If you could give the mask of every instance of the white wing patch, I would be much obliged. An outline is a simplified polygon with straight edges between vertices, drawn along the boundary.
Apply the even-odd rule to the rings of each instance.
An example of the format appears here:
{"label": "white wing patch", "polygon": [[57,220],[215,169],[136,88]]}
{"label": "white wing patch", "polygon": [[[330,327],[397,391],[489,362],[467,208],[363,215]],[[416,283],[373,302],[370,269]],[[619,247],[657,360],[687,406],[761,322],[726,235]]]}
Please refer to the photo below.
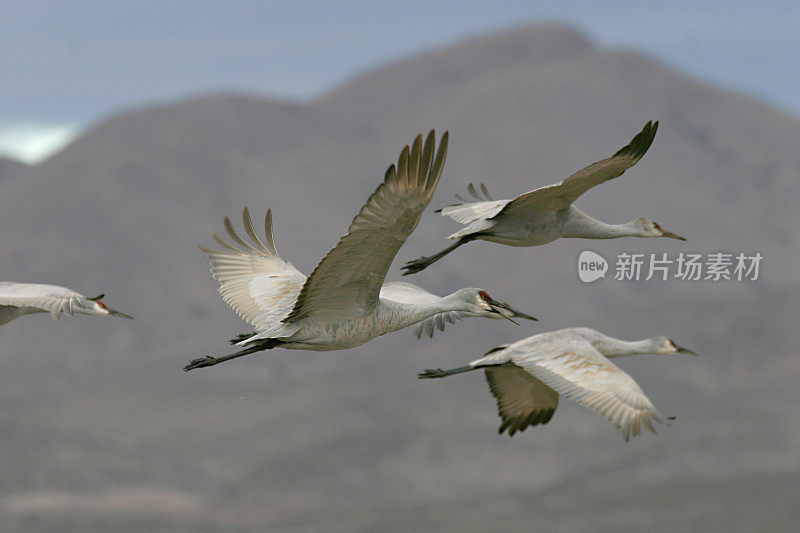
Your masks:
{"label": "white wing patch", "polygon": [[475,202],[445,207],[441,211],[442,216],[447,216],[462,224],[470,224],[476,221],[493,217],[502,210],[502,208],[511,200],[498,200],[492,201]]}
{"label": "white wing patch", "polygon": [[496,223],[492,218],[500,212],[510,200],[496,200],[498,201],[478,202],[471,203],[455,206],[450,206],[442,209],[442,215],[447,216],[458,222],[467,226],[449,236],[448,239],[454,240],[466,235],[483,231],[492,228]]}
{"label": "white wing patch", "polygon": [[215,234],[211,235],[227,251],[219,251],[199,248],[208,254],[211,265],[212,276],[220,283],[219,291],[225,301],[245,320],[261,333],[285,329],[281,321],[290,312],[305,281],[306,277],[289,263],[280,258],[275,247],[272,229],[271,210],[267,211],[265,222],[265,242],[259,238],[253,227],[248,208],[243,209],[243,226],[253,242],[248,244],[235,230],[226,216],[225,227],[230,238],[238,247],[230,244]]}

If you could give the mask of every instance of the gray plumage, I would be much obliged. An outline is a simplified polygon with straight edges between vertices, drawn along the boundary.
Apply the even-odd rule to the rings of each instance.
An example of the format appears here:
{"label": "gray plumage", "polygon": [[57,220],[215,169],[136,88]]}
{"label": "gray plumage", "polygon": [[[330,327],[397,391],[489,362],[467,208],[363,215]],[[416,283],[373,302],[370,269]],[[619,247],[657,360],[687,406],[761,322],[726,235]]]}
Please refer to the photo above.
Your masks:
{"label": "gray plumage", "polygon": [[30,283],[0,282],[0,326],[22,315],[41,313],[50,313],[53,318],[58,320],[62,314],[72,315],[76,313],[99,316],[117,316],[125,318],[133,318],[128,315],[107,307],[100,299],[105,295],[100,295],[94,298],[88,298],[76,292],[64,287],[46,284]]}
{"label": "gray plumage", "polygon": [[679,346],[665,336],[637,341],[622,341],[588,328],[570,328],[536,335],[494,349],[466,366],[450,370],[432,369],[419,374],[419,378],[437,378],[483,368],[491,392],[497,401],[498,413],[502,420],[499,432],[508,431],[510,436],[531,426],[548,423],[557,408],[559,396],[563,395],[592,410],[618,427],[626,440],[639,434],[642,425],[654,433],[653,421],[664,423],[664,418],[660,415],[633,378],[612,363],[607,358],[647,353],[656,354],[694,353]]}
{"label": "gray plumage", "polygon": [[609,224],[596,220],[572,205],[574,201],[591,188],[604,182],[618,177],[640,160],[652,143],[658,127],[658,122],[648,122],[629,144],[609,158],[593,163],[559,183],[536,189],[512,199],[492,200],[485,185],[481,184],[482,198],[471,183],[467,188],[469,194],[478,201],[466,202],[459,196],[460,203],[442,209],[441,213],[464,225],[462,229],[448,237],[455,243],[436,254],[410,261],[404,265],[405,275],[419,272],[467,242],[483,240],[516,247],[539,246],[560,238],[579,238],[602,239],[630,236],[643,237],[667,237],[686,240],[681,237],[665,230],[653,221],[643,218],[624,224]]}

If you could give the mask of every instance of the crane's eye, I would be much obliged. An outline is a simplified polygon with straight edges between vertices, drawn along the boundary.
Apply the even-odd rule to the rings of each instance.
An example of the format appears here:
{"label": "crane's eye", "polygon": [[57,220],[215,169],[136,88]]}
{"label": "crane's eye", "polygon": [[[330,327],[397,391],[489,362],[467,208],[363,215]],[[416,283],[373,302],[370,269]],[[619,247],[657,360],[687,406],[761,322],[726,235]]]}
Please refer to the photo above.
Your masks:
{"label": "crane's eye", "polygon": [[98,306],[105,310],[108,310],[107,306],[102,302],[98,300],[96,302]]}
{"label": "crane's eye", "polygon": [[484,301],[488,302],[492,301],[492,299],[488,294],[488,293],[484,291],[480,291],[478,294]]}
{"label": "crane's eye", "polygon": [[671,339],[669,339],[669,342],[672,347],[672,348],[677,349],[679,349],[678,348],[675,342]]}

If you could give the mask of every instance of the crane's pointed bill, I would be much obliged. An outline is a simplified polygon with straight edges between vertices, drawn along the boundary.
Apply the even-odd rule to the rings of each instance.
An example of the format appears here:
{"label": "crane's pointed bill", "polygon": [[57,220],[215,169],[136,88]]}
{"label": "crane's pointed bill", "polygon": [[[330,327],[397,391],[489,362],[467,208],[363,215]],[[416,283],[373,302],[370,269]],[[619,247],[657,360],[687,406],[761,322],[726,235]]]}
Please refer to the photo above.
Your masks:
{"label": "crane's pointed bill", "polygon": [[676,345],[676,349],[678,353],[684,353],[697,356],[698,354],[688,349],[682,347],[678,345]]}
{"label": "crane's pointed bill", "polygon": [[663,237],[667,237],[683,241],[686,241],[686,238],[683,237],[665,230],[661,229]]}
{"label": "crane's pointed bill", "polygon": [[133,319],[135,318],[131,316],[118,311],[117,310],[109,309],[109,314],[113,316],[116,316],[129,319]]}
{"label": "crane's pointed bill", "polygon": [[518,311],[503,303],[490,298],[488,302],[492,309],[492,311],[498,314],[502,317],[518,325],[521,325],[511,317],[516,317],[523,318],[535,321],[539,319],[529,315]]}

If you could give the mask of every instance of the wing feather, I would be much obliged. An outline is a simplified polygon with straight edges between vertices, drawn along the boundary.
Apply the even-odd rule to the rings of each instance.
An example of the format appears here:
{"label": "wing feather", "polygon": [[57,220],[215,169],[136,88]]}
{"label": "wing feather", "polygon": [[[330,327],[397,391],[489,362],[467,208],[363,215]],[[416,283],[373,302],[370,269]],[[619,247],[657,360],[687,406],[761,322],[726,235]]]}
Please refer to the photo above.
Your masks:
{"label": "wing feather", "polygon": [[377,305],[383,281],[398,250],[416,227],[423,211],[430,201],[442,172],[448,145],[448,131],[443,134],[433,165],[427,166],[432,153],[435,135],[431,130],[422,150],[422,137],[418,135],[411,149],[407,146],[402,150],[396,167],[391,165],[385,175],[384,181],[370,197],[350,226],[348,232],[318,265],[304,285],[291,312],[283,321],[289,323],[311,316],[325,320],[339,320],[364,316],[373,305]]}
{"label": "wing feather", "polygon": [[495,216],[502,214],[513,216],[516,211],[543,210],[557,211],[569,206],[579,197],[591,188],[604,182],[621,176],[626,170],[636,164],[648,150],[652,143],[658,127],[658,122],[649,121],[639,133],[624,147],[610,157],[594,163],[575,173],[561,182],[553,185],[539,188],[524,194],[508,202]]}
{"label": "wing feather", "polygon": [[[270,252],[277,255],[274,249],[269,249],[260,238],[255,229],[252,222],[248,208],[245,205],[243,212],[243,226],[246,232],[252,241],[257,244],[260,249],[266,249]],[[271,213],[268,209],[267,217],[271,217]]]}
{"label": "wing feather", "polygon": [[547,423],[552,417],[558,405],[558,393],[520,367],[512,363],[507,363],[502,365],[488,366],[483,370],[491,393],[496,398],[498,413],[502,421],[497,433],[503,433],[507,428],[509,436],[513,436],[517,431],[523,431],[529,426]]}
{"label": "wing feather", "polygon": [[259,333],[281,326],[281,321],[290,311],[306,279],[296,268],[278,256],[274,243],[270,209],[265,218],[265,240],[260,239],[255,231],[249,211],[245,206],[243,213],[243,226],[253,242],[249,243],[240,236],[227,217],[223,220],[226,230],[232,241],[242,248],[237,248],[212,232],[212,238],[226,250],[224,252],[200,247],[209,257],[212,275],[220,284],[219,291],[225,301],[245,320],[254,326]]}
{"label": "wing feather", "polygon": [[511,354],[512,361],[555,391],[591,409],[617,426],[626,440],[640,433],[640,423],[653,431],[651,420],[664,423],[660,415],[634,379],[600,354],[588,341],[572,341],[568,346],[553,343],[527,352]]}
{"label": "wing feather", "polygon": [[74,309],[85,307],[82,303],[84,296],[67,288],[59,286],[44,284],[5,282],[0,282],[0,305],[35,308],[49,313],[58,320],[63,312],[72,317]]}

